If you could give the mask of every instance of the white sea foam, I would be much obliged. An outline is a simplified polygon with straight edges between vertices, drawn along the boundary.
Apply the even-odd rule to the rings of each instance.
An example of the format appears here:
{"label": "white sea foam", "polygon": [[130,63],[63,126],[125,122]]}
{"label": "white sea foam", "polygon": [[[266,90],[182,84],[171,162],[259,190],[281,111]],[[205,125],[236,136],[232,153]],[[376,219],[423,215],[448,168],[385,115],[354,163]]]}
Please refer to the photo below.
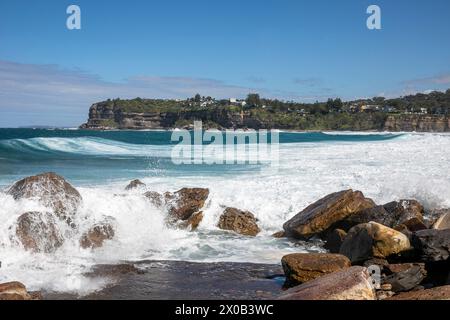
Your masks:
{"label": "white sea foam", "polygon": [[[63,247],[53,254],[30,254],[13,242],[15,221],[21,213],[31,210],[44,210],[39,204],[29,200],[14,201],[10,196],[0,193],[0,258],[2,265],[0,272],[0,281],[15,280],[23,281],[32,289],[42,289],[86,293],[104,285],[108,279],[89,281],[82,274],[98,263],[114,263],[122,260],[165,259],[199,261],[228,261],[278,263],[284,253],[301,251],[307,248],[297,247],[285,240],[271,238],[270,234],[281,229],[284,222],[306,206],[329,193],[348,188],[360,190],[380,204],[404,198],[416,198],[428,208],[450,207],[450,136],[443,134],[407,134],[393,140],[362,142],[333,142],[281,144],[278,170],[246,171],[235,174],[202,173],[194,178],[190,172],[179,172],[177,176],[146,176],[140,177],[147,185],[147,190],[164,191],[173,191],[183,187],[206,187],[210,189],[210,195],[204,209],[204,219],[197,232],[169,229],[164,222],[164,212],[154,207],[141,195],[142,191],[123,192],[126,180],[103,186],[77,186],[84,199],[77,216],[78,232],[67,238]],[[258,218],[262,233],[254,238],[241,237],[219,230],[216,225],[224,206],[232,206],[252,211]],[[78,239],[84,230],[105,216],[113,216],[116,220],[116,238],[95,251],[79,249]],[[148,150],[130,150],[130,145],[117,143],[110,146],[83,138],[81,145],[87,149],[94,147],[96,152],[148,152]],[[66,141],[46,141],[46,148],[73,150],[81,146],[74,147]],[[163,153],[171,153],[168,146],[151,146],[152,151],[159,150]]]}

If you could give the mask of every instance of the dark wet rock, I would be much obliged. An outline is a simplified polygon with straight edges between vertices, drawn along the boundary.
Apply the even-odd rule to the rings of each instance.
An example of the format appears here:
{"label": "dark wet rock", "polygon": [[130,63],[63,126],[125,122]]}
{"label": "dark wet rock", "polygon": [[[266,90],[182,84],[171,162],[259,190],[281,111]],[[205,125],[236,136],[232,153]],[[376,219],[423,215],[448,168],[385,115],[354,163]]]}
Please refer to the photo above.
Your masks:
{"label": "dark wet rock", "polygon": [[450,229],[450,209],[447,209],[448,212],[443,212],[442,214],[436,221],[433,225],[432,228],[434,229],[441,230]]}
{"label": "dark wet rock", "polygon": [[351,266],[351,263],[347,257],[338,254],[316,253],[295,253],[284,256],[281,261],[282,262],[282,266],[286,276],[286,283],[285,285],[290,287],[318,278],[327,274],[335,272]]}
{"label": "dark wet rock", "polygon": [[162,299],[185,300],[208,300],[212,299],[243,300],[251,300],[272,299],[278,296],[282,291],[283,270],[279,264],[270,265],[266,264],[238,263],[229,262],[201,263],[178,261],[141,261],[139,262],[130,262],[130,268],[124,265],[118,267],[105,265],[94,267],[89,276],[92,281],[108,279],[112,279],[111,283],[106,287],[86,296],[80,297],[69,294],[50,292],[44,292],[44,299],[73,299],[108,300],[158,300]]}
{"label": "dark wet rock", "polygon": [[341,246],[347,234],[344,230],[339,229],[335,229],[327,235],[326,239],[326,242],[324,246],[325,249],[329,250],[330,253],[339,253],[340,249]]}
{"label": "dark wet rock", "polygon": [[448,286],[437,287],[429,289],[413,291],[405,292],[398,294],[388,299],[391,300],[450,300],[450,285],[446,285]]}
{"label": "dark wet rock", "polygon": [[372,284],[371,278],[367,269],[359,266],[355,266],[323,276],[287,290],[284,294],[278,298],[282,300],[376,300],[376,295],[375,290]]}
{"label": "dark wet rock", "polygon": [[144,187],[146,186],[145,183],[142,182],[138,179],[136,179],[132,181],[125,187],[125,190],[131,190]]}
{"label": "dark wet rock", "polygon": [[424,212],[424,208],[418,201],[414,200],[401,200],[399,201],[395,201],[388,203],[383,206],[390,215],[395,218],[395,223],[394,227],[401,224],[405,225],[408,229],[412,231],[416,231],[426,229],[423,216]]}
{"label": "dark wet rock", "polygon": [[426,230],[422,230],[414,233],[412,237],[412,244],[420,256],[423,261],[443,261],[448,259],[450,255],[450,229],[441,230],[431,229]]}
{"label": "dark wet rock", "polygon": [[16,230],[16,235],[19,240],[25,249],[34,252],[41,252],[50,253],[56,251],[57,248],[61,247],[64,241],[53,214],[47,212],[43,213],[39,212],[28,212],[23,214],[18,218]]}
{"label": "dark wet rock", "polygon": [[284,224],[283,227],[289,237],[303,239],[324,233],[334,225],[365,209],[370,208],[376,205],[371,199],[365,198],[361,191],[345,190],[328,195],[307,207]]}
{"label": "dark wet rock", "polygon": [[339,227],[347,231],[358,224],[367,223],[373,221],[389,227],[393,227],[396,223],[397,220],[383,206],[379,205],[362,210],[356,214],[350,216],[346,219],[338,223],[335,227]]}
{"label": "dark wet rock", "polygon": [[376,266],[380,267],[381,270],[385,269],[383,268],[389,265],[389,263],[386,259],[378,258],[374,258],[364,261],[363,266],[368,268],[372,266]]}
{"label": "dark wet rock", "polygon": [[0,300],[38,300],[42,299],[42,298],[39,292],[28,292],[26,288],[22,283],[18,282],[9,282],[7,283],[0,284]]}
{"label": "dark wet rock", "polygon": [[410,241],[405,235],[395,230],[374,222],[368,222],[370,223],[361,224],[350,229],[340,249],[340,253],[346,256],[354,263],[362,262],[372,258],[385,258],[402,252],[410,249]]}
{"label": "dark wet rock", "polygon": [[81,196],[77,190],[72,186],[62,177],[54,173],[45,173],[39,175],[28,177],[15,183],[14,185],[10,187],[7,193],[13,196],[14,200],[35,198],[43,205],[53,210],[58,217],[70,223],[72,219],[71,218],[76,212],[82,200]]}
{"label": "dark wet rock", "polygon": [[96,224],[83,234],[80,240],[80,246],[85,249],[90,248],[95,249],[103,246],[104,241],[113,239],[115,234],[114,225],[113,227],[114,218],[109,218],[104,221]]}
{"label": "dark wet rock", "polygon": [[218,227],[224,230],[234,231],[239,234],[250,236],[255,236],[261,231],[257,224],[257,220],[252,213],[248,211],[243,211],[235,208],[228,207],[224,211],[219,220]]}
{"label": "dark wet rock", "polygon": [[276,233],[272,234],[272,237],[277,238],[282,238],[286,237],[286,235],[284,231],[277,231],[279,232],[274,232]]}
{"label": "dark wet rock", "polygon": [[396,292],[402,292],[409,291],[418,286],[427,276],[427,272],[424,264],[420,263],[406,263],[404,264],[391,264],[385,267],[385,271],[389,274],[384,278],[383,283],[391,284],[391,291]]}

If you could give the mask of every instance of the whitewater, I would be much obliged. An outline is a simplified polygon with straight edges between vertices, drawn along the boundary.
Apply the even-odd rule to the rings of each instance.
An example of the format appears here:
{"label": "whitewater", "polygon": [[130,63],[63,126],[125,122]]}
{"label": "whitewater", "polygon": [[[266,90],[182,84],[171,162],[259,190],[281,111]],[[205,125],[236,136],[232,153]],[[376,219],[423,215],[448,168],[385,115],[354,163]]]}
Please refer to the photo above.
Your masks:
{"label": "whitewater", "polygon": [[[12,131],[0,131],[0,190],[0,283],[13,280],[24,282],[29,289],[86,294],[107,285],[109,279],[91,279],[84,276],[95,264],[145,260],[176,260],[206,262],[228,261],[234,262],[278,263],[285,253],[323,250],[319,242],[295,244],[284,239],[275,239],[270,235],[282,229],[283,223],[311,203],[332,192],[348,189],[359,190],[379,204],[406,198],[418,199],[428,209],[450,207],[450,135],[433,133],[420,134],[414,133],[280,133],[279,160],[277,170],[263,170],[266,165],[192,165],[176,166],[171,160],[170,132],[95,132],[19,129]],[[76,215],[76,223],[80,226],[77,235],[67,233],[64,245],[52,254],[26,252],[15,240],[15,222],[23,212],[46,210],[38,203],[31,200],[15,200],[4,191],[22,177],[52,171],[65,177],[82,194],[83,202]],[[210,194],[203,210],[204,218],[197,231],[192,232],[168,227],[164,221],[165,213],[151,204],[142,194],[146,191],[175,191],[184,187],[209,187]],[[225,205],[247,210],[255,214],[262,232],[254,238],[241,236],[218,229],[216,225]],[[94,250],[79,248],[79,237],[91,225],[105,216],[113,216],[116,221],[116,236],[101,248]],[[125,187],[129,181],[137,178],[147,184],[144,189],[125,191]]]}

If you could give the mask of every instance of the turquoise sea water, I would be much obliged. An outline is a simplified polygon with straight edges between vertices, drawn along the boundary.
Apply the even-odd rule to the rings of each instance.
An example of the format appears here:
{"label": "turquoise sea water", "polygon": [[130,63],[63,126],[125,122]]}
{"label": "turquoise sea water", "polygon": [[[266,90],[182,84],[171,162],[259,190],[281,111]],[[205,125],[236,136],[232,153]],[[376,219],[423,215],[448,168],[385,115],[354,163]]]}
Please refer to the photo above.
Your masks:
{"label": "turquoise sea water", "polygon": [[[0,185],[6,185],[21,177],[47,171],[54,171],[77,183],[84,184],[102,184],[112,180],[129,179],[146,176],[154,176],[195,175],[200,172],[207,175],[228,174],[239,174],[243,171],[259,169],[253,165],[174,165],[170,157],[170,150],[177,142],[171,141],[172,131],[98,131],[76,130],[20,129],[0,129]],[[279,132],[279,141],[282,144],[311,143],[337,143],[341,142],[354,143],[377,141],[383,141],[398,138],[400,134],[328,134],[319,132],[311,133],[301,133]]]}

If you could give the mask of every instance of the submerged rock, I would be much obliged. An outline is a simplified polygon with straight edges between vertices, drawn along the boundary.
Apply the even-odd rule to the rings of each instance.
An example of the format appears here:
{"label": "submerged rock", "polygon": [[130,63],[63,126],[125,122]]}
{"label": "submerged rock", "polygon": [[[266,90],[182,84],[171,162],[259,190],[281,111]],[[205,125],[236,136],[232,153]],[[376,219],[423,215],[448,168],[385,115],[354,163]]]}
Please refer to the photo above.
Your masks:
{"label": "submerged rock", "polygon": [[287,235],[291,237],[303,239],[308,238],[323,233],[339,222],[365,209],[374,207],[375,203],[370,199],[364,197],[363,193],[359,191],[353,191],[351,189],[330,194],[307,207],[284,224],[283,227]]}
{"label": "submerged rock", "polygon": [[338,254],[316,253],[295,253],[284,256],[281,261],[282,262],[282,266],[286,276],[286,286],[294,286],[340,270],[351,267],[351,262],[347,257]]}
{"label": "submerged rock", "polygon": [[413,291],[401,293],[388,299],[391,300],[450,300],[450,285],[446,285],[448,286],[437,287],[429,289]]}
{"label": "submerged rock", "polygon": [[439,230],[433,229],[419,231],[413,234],[412,239],[412,243],[414,247],[417,251],[423,261],[431,261],[431,262],[448,260],[450,253],[450,229]]}
{"label": "submerged rock", "polygon": [[359,266],[354,266],[340,271],[325,275],[321,277],[290,289],[285,292],[279,299],[284,300],[375,300],[376,298],[375,290],[372,284],[371,278],[367,269]]}
{"label": "submerged rock", "polygon": [[0,300],[41,300],[41,295],[37,292],[28,292],[26,288],[22,283],[18,282],[10,282],[6,283],[0,284]]}
{"label": "submerged rock", "polygon": [[272,237],[277,238],[284,238],[286,236],[285,231],[279,231],[274,233],[273,232]]}
{"label": "submerged rock", "polygon": [[130,190],[143,187],[147,186],[142,182],[138,179],[136,179],[132,181],[125,187],[125,190],[129,191]]}
{"label": "submerged rock", "polygon": [[370,223],[361,224],[352,228],[347,235],[340,249],[340,253],[348,257],[353,263],[360,262],[373,258],[385,258],[390,256],[410,249],[410,243],[408,238],[404,234],[375,222],[368,222]]}
{"label": "submerged rock", "polygon": [[83,234],[80,240],[80,246],[85,249],[88,248],[98,248],[103,246],[104,241],[114,239],[115,232],[111,217],[109,219],[103,222],[98,223],[90,228],[90,229]]}
{"label": "submerged rock", "polygon": [[224,230],[228,230],[233,231],[240,234],[250,236],[256,236],[260,232],[260,228],[258,227],[256,219],[252,213],[248,211],[243,211],[235,208],[227,207],[221,216],[218,225],[218,227]]}
{"label": "submerged rock", "polygon": [[72,220],[71,217],[75,214],[82,200],[82,198],[78,191],[72,186],[62,177],[54,173],[44,173],[34,176],[28,177],[15,183],[7,192],[10,196],[11,194],[15,200],[26,198],[27,199],[36,199],[43,205],[54,210],[55,214],[60,218],[67,221],[69,224]]}
{"label": "submerged rock", "polygon": [[39,212],[28,212],[23,214],[18,218],[16,230],[16,235],[19,240],[25,249],[35,252],[42,252],[49,253],[53,252],[63,244],[64,240],[60,232],[53,214],[47,212],[43,213]]}

